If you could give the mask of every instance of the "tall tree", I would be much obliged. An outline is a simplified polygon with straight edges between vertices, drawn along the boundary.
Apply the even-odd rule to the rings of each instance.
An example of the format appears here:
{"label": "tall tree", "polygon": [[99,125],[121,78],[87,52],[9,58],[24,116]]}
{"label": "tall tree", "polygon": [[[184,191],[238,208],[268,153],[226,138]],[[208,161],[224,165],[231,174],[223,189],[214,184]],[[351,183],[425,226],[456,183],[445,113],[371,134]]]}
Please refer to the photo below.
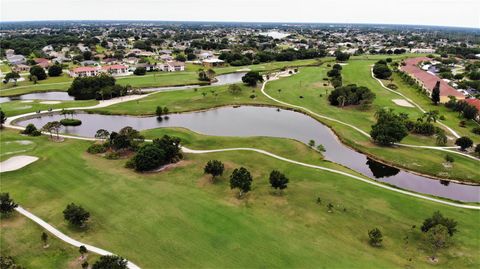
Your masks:
{"label": "tall tree", "polygon": [[13,199],[10,198],[9,193],[0,193],[0,214],[9,216],[18,206],[13,200]]}
{"label": "tall tree", "polygon": [[450,241],[450,237],[448,232],[448,228],[441,224],[438,224],[433,227],[426,233],[425,238],[425,239],[427,243],[430,247],[432,251],[432,254],[431,259],[436,261],[437,257],[437,253],[439,249],[448,247],[449,241]]}
{"label": "tall tree", "polygon": [[368,230],[369,242],[372,246],[381,246],[381,242],[383,241],[383,236],[381,232],[378,228],[375,228],[369,231]]}
{"label": "tall tree", "polygon": [[46,232],[42,232],[41,237],[41,239],[44,245],[44,248],[47,248],[48,246],[48,234]]}
{"label": "tall tree", "polygon": [[66,209],[63,211],[64,219],[74,226],[83,227],[90,216],[90,213],[85,210],[84,208],[73,203],[67,205]]}
{"label": "tall tree", "polygon": [[204,169],[204,173],[212,175],[212,182],[216,180],[214,179],[218,176],[222,175],[224,170],[224,165],[221,161],[215,160],[212,160],[208,161]]}
{"label": "tall tree", "polygon": [[435,105],[439,105],[438,104],[440,101],[440,81],[437,81],[433,89],[432,88],[431,99]]}
{"label": "tall tree", "polygon": [[243,194],[246,193],[251,190],[252,177],[250,173],[246,168],[242,167],[234,169],[234,170],[230,177],[230,185],[231,189],[237,188],[240,190],[239,195],[240,198],[243,197]]}
{"label": "tall tree", "polygon": [[81,254],[81,258],[83,259],[85,258],[85,254],[89,252],[88,251],[87,248],[83,245],[82,244],[79,248],[79,253]]}
{"label": "tall tree", "polygon": [[286,188],[289,181],[289,179],[282,173],[276,170],[272,170],[269,177],[269,181],[270,183],[272,188],[282,191],[283,190]]}

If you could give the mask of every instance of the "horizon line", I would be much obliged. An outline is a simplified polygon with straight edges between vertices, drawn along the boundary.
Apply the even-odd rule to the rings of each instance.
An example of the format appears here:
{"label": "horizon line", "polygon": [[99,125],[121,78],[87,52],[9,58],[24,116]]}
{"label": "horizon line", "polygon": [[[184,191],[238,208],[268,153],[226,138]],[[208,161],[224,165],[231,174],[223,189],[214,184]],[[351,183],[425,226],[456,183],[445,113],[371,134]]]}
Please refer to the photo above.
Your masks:
{"label": "horizon line", "polygon": [[51,22],[164,22],[187,23],[195,22],[196,23],[234,23],[257,24],[321,24],[344,25],[372,25],[395,26],[439,27],[448,28],[452,28],[469,29],[476,30],[480,31],[480,27],[463,26],[443,25],[421,24],[400,23],[396,23],[356,22],[293,22],[271,21],[237,21],[195,20],[163,20],[141,19],[45,19],[43,20],[4,20],[0,21],[0,24],[11,23]]}

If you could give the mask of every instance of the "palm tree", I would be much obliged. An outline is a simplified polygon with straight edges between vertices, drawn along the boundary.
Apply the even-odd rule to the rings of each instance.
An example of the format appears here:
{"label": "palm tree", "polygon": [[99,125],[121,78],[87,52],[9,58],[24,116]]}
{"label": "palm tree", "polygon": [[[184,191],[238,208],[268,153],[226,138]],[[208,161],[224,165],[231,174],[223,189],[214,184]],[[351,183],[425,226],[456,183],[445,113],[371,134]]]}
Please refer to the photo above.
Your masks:
{"label": "palm tree", "polygon": [[425,118],[427,122],[432,122],[433,120],[434,124],[436,122],[438,118],[439,112],[438,110],[430,110],[430,111],[423,113],[425,114],[421,117],[424,118]]}

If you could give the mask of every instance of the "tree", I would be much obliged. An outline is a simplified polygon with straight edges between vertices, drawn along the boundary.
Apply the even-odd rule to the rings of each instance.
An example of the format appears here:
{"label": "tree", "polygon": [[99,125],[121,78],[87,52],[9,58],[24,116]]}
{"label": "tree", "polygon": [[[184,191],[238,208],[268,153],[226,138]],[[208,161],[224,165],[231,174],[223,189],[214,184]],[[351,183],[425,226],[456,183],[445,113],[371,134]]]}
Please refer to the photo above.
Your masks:
{"label": "tree", "polygon": [[4,128],[3,127],[4,122],[5,123],[7,119],[6,115],[0,107],[0,129]]}
{"label": "tree", "polygon": [[216,177],[222,175],[224,171],[224,165],[221,161],[215,160],[209,160],[204,168],[204,173],[212,175],[212,181],[214,181]]}
{"label": "tree", "polygon": [[75,203],[70,203],[72,204],[67,205],[66,209],[63,211],[64,219],[66,220],[72,225],[79,227],[84,227],[85,224],[88,220],[90,216],[90,213],[86,211],[83,207],[73,204]]}
{"label": "tree", "polygon": [[463,151],[468,148],[472,146],[473,145],[473,141],[468,137],[464,137],[466,136],[458,138],[455,142],[455,145],[459,146],[462,151]]}
{"label": "tree", "polygon": [[17,204],[10,198],[9,193],[0,193],[0,214],[8,216],[9,215],[18,207],[18,204]]}
{"label": "tree", "polygon": [[83,245],[82,244],[79,248],[79,253],[81,254],[81,258],[83,259],[85,258],[84,256],[87,252],[88,254],[88,252],[87,248]]}
{"label": "tree", "polygon": [[101,256],[99,260],[93,264],[92,269],[127,269],[127,260],[126,260],[121,257],[112,255],[108,255],[104,256]]}
{"label": "tree", "polygon": [[4,82],[7,83],[11,80],[15,81],[14,82],[15,87],[17,83],[17,81],[20,77],[19,73],[12,71],[14,72],[7,73],[4,78]]}
{"label": "tree", "polygon": [[448,232],[448,228],[441,224],[437,224],[431,229],[426,233],[425,238],[426,243],[431,247],[432,253],[431,259],[436,261],[436,256],[439,249],[447,247],[449,243],[450,239],[449,233]]}
{"label": "tree", "polygon": [[374,229],[368,231],[369,241],[369,243],[373,246],[381,246],[381,242],[383,241],[383,236],[381,232],[378,228],[374,228]]}
{"label": "tree", "polygon": [[479,157],[480,155],[480,144],[477,144],[474,151]]}
{"label": "tree", "polygon": [[471,120],[476,118],[476,117],[479,112],[477,108],[475,106],[468,104],[463,108],[462,115],[465,119]]}
{"label": "tree", "polygon": [[34,83],[32,84],[37,84],[38,80],[37,76],[35,75],[30,75],[30,80]]}
{"label": "tree", "polygon": [[342,61],[340,62],[346,61],[350,58],[350,54],[341,52],[342,51],[337,51],[335,52],[336,60],[338,61]]}
{"label": "tree", "polygon": [[169,163],[176,162],[182,158],[180,143],[180,139],[176,137],[165,135],[162,138],[158,139],[158,138],[153,140],[153,144],[164,151],[165,153],[164,163]]}
{"label": "tree", "polygon": [[39,80],[44,80],[48,77],[47,76],[44,69],[40,66],[36,65],[30,68],[30,73],[32,76],[36,76],[38,79]]}
{"label": "tree", "polygon": [[61,127],[62,126],[60,122],[56,121],[52,121],[45,124],[41,129],[41,130],[45,132],[49,132],[50,133],[50,137],[53,138],[53,132],[55,132],[57,136],[57,140],[59,137],[59,130]]}
{"label": "tree", "polygon": [[446,145],[448,140],[447,139],[447,135],[446,137],[445,133],[438,133],[436,136],[436,144],[439,146],[444,146]]}
{"label": "tree", "polygon": [[82,269],[86,269],[90,266],[89,265],[88,261],[84,261],[81,265]]}
{"label": "tree", "polygon": [[156,108],[156,115],[159,117],[163,115],[163,111],[162,107],[158,106]]}
{"label": "tree", "polygon": [[236,95],[240,94],[242,90],[242,88],[236,84],[231,84],[228,88],[228,90],[231,94]]}
{"label": "tree", "polygon": [[41,237],[41,239],[44,245],[44,248],[47,248],[48,246],[48,234],[44,232],[42,232]]}
{"label": "tree", "polygon": [[404,118],[400,115],[393,112],[393,110],[387,109],[380,109],[375,115],[377,119],[377,124],[373,125],[370,134],[373,140],[377,143],[383,145],[390,145],[394,143],[399,142],[406,136],[408,135],[408,131],[406,127]]}
{"label": "tree", "polygon": [[62,68],[62,66],[58,64],[54,64],[48,68],[48,76],[53,77],[57,77],[61,75],[63,71]]}
{"label": "tree", "polygon": [[435,123],[437,120],[439,116],[439,111],[437,110],[431,110],[429,111],[424,113],[422,117],[423,118],[427,120],[425,121],[429,123],[433,121]]}
{"label": "tree", "polygon": [[425,219],[421,227],[420,226],[421,231],[425,233],[429,231],[432,228],[439,224],[445,226],[448,230],[449,235],[452,236],[457,232],[456,225],[457,227],[457,223],[455,220],[444,217],[439,211],[435,211],[432,217]]}
{"label": "tree", "polygon": [[138,67],[134,70],[133,74],[134,72],[134,75],[142,76],[146,74],[146,68],[144,67]]}
{"label": "tree", "polygon": [[269,181],[271,185],[271,187],[277,190],[278,188],[281,192],[282,191],[286,188],[289,181],[289,179],[282,173],[276,170],[272,170],[269,177]]}
{"label": "tree", "polygon": [[209,69],[206,71],[206,75],[210,82],[211,81],[214,79],[214,78],[216,74],[216,73],[213,69]]}
{"label": "tree", "polygon": [[343,106],[348,105],[370,104],[374,99],[375,95],[369,88],[361,86],[357,86],[356,84],[352,84],[345,86],[337,87],[332,91],[328,97],[329,102],[331,105],[343,107]]}
{"label": "tree", "polygon": [[240,199],[242,197],[244,193],[246,193],[251,190],[252,177],[250,173],[246,168],[242,167],[238,168],[235,168],[230,177],[230,185],[231,189],[237,188],[240,190],[239,195]]}
{"label": "tree", "polygon": [[432,88],[431,99],[435,105],[439,105],[438,104],[440,101],[440,81],[437,81],[433,89]]}
{"label": "tree", "polygon": [[132,160],[133,160],[134,166],[137,171],[148,171],[157,168],[162,165],[165,159],[165,151],[161,149],[155,145],[151,143],[141,146],[135,155]]}
{"label": "tree", "polygon": [[263,77],[258,73],[260,72],[252,71],[248,71],[242,78],[242,82],[248,85],[253,87],[256,86],[258,81],[261,82],[263,82]]}
{"label": "tree", "polygon": [[110,134],[107,130],[103,129],[99,129],[99,131],[98,129],[95,135],[95,138],[99,139],[103,139],[104,140],[108,138],[109,138]]}
{"label": "tree", "polygon": [[379,61],[380,62],[375,63],[375,64],[372,71],[373,71],[375,77],[379,78],[380,79],[387,79],[391,77],[392,73],[390,69],[386,63],[387,62],[383,63]]}

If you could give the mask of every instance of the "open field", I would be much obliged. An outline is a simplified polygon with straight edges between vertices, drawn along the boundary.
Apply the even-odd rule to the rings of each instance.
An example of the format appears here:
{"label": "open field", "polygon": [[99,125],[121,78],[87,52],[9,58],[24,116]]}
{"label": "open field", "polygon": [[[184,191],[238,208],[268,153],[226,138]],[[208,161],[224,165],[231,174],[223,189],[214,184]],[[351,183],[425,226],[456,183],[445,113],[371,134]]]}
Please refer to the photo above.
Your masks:
{"label": "open field", "polygon": [[[126,257],[144,268],[154,268],[159,264],[169,267],[227,267],[231,268],[276,267],[318,267],[339,268],[363,266],[388,268],[410,266],[426,268],[471,268],[480,265],[480,260],[475,251],[478,247],[479,212],[439,205],[391,192],[334,174],[292,165],[250,152],[236,152],[201,155],[186,155],[184,161],[164,172],[139,174],[123,168],[124,160],[113,161],[87,154],[85,150],[91,142],[67,140],[62,143],[52,143],[45,137],[25,138],[5,129],[1,133],[3,141],[32,139],[38,146],[29,153],[42,159],[22,170],[2,175],[2,188],[26,208],[73,237],[110,250]],[[440,252],[438,265],[430,265],[427,261],[428,252],[420,241],[421,234],[418,228],[424,218],[429,216],[436,210],[458,221],[459,232],[454,238],[454,244],[448,249]],[[252,192],[243,200],[237,200],[235,193],[229,189],[226,179],[234,167],[246,166],[254,177]],[[61,212],[68,202],[76,202],[93,214],[88,229],[83,231],[70,228],[63,220]],[[290,183],[284,195],[273,195],[266,177],[273,168],[282,171],[290,178]],[[226,173],[213,185],[203,173],[202,167],[209,159],[218,159],[226,162]],[[367,230],[378,226],[384,235],[384,246],[379,248],[370,247],[367,242]],[[20,244],[10,244],[3,232],[2,239],[12,251],[18,251]],[[334,213],[327,213],[326,204],[334,203]],[[26,237],[31,241],[38,240],[35,232]],[[316,204],[317,196],[321,198],[322,204]],[[193,136],[195,141],[207,139]]]}
{"label": "open field", "polygon": [[[94,110],[93,111],[110,114],[148,115],[154,115],[157,106],[167,106],[170,112],[181,112],[205,109],[224,105],[247,104],[268,104],[273,102],[268,99],[260,92],[259,88],[254,88],[241,85],[242,89],[241,93],[237,94],[231,94],[228,90],[228,84],[221,86],[215,86],[192,89],[164,92],[159,92],[139,100],[122,103],[107,107]],[[251,98],[250,95],[255,95],[255,98]],[[202,93],[206,94],[204,97]]]}

